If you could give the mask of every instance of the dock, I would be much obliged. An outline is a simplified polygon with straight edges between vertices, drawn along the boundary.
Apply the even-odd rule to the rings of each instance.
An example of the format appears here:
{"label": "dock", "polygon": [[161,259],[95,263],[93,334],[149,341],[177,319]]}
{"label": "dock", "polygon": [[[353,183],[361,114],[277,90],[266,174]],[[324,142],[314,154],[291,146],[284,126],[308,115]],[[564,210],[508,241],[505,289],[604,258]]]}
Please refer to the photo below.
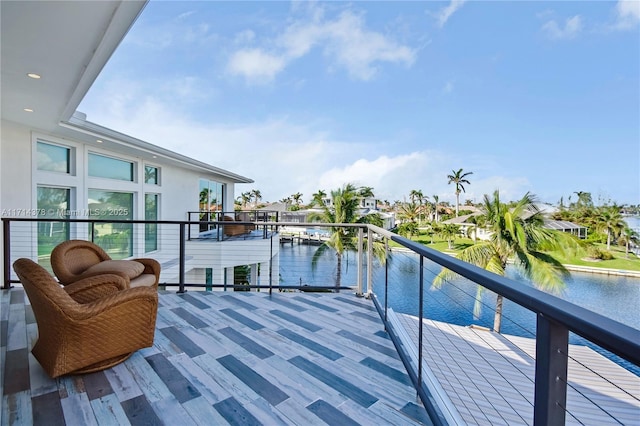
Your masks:
{"label": "dock", "polygon": [[[453,424],[533,425],[534,399],[535,339],[501,334],[483,329],[423,319],[423,380],[430,385],[442,405],[448,409],[448,416]],[[569,344],[568,382],[566,412],[566,424],[606,425],[611,424],[638,424],[640,417],[640,378],[589,347]],[[389,318],[416,366],[419,318],[390,310]]]}

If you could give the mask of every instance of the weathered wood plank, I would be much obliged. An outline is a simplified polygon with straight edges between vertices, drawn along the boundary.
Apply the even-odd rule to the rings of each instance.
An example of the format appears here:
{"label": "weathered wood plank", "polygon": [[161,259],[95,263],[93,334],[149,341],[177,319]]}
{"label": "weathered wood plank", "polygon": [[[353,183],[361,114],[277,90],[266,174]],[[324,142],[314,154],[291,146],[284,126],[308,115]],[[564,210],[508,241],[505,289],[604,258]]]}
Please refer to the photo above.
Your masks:
{"label": "weathered wood plank", "polygon": [[135,379],[135,377],[127,367],[125,363],[122,363],[104,371],[105,376],[117,396],[119,401],[125,401],[142,395],[143,393]]}
{"label": "weathered wood plank", "polygon": [[[213,377],[206,373],[199,365],[195,363],[193,359],[183,353],[170,357],[171,361],[186,379],[195,385],[205,399],[211,404],[219,402],[231,396],[231,393],[219,383],[214,380]],[[203,399],[199,397],[193,399]],[[189,401],[184,403],[185,406]]]}
{"label": "weathered wood plank", "polygon": [[171,362],[161,354],[157,354],[150,357],[146,358],[150,365],[178,401],[178,402],[182,403],[191,399],[201,396],[200,392],[197,389],[187,378],[185,378]]}
{"label": "weathered wood plank", "polygon": [[212,403],[202,396],[186,402],[183,405],[184,409],[193,421],[198,425],[206,426],[215,425],[222,425],[227,423],[226,419],[220,415],[218,411],[214,409]]}
{"label": "weathered wood plank", "polygon": [[8,351],[19,350],[17,349],[27,348],[27,338],[25,318],[25,307],[21,304],[11,304],[10,307],[9,317],[8,321],[12,325],[8,330],[7,342],[6,346]]}
{"label": "weathered wood plank", "polygon": [[181,425],[187,426],[196,425],[196,422],[190,417],[188,413],[178,400],[174,398],[168,398],[152,403],[151,405],[157,416],[162,419],[162,423],[166,425]]}
{"label": "weathered wood plank", "polygon": [[21,392],[30,389],[28,352],[27,348],[21,348],[21,349],[11,350],[7,350],[5,356],[5,363],[3,387],[4,395]]}
{"label": "weathered wood plank", "polygon": [[60,396],[58,392],[51,392],[51,393],[40,395],[31,399],[32,403],[33,425],[54,426],[65,426],[64,414],[62,408]]}
{"label": "weathered wood plank", "polygon": [[349,417],[333,406],[322,400],[318,400],[307,407],[311,412],[320,418],[325,422],[330,425],[353,426],[359,426],[360,424]]}
{"label": "weathered wood plank", "polygon": [[145,396],[150,403],[167,398],[172,397],[171,392],[149,364],[140,354],[135,353],[127,360],[126,365],[129,370]]}
{"label": "weathered wood plank", "polygon": [[2,401],[2,409],[0,413],[1,423],[3,425],[26,425],[33,424],[33,417],[31,397],[29,391],[25,390],[20,392],[4,395]]}
{"label": "weathered wood plank", "polygon": [[203,321],[197,316],[191,313],[182,307],[178,307],[180,308],[175,308],[171,309],[172,312],[186,321],[188,324],[197,329],[202,328],[209,326],[209,324]]}
{"label": "weathered wood plank", "polygon": [[86,393],[78,393],[69,396],[69,397],[61,399],[61,404],[66,424],[71,425],[98,425],[90,403]]}
{"label": "weathered wood plank", "polygon": [[217,361],[263,398],[273,405],[276,405],[285,400],[289,397],[286,393],[257,373],[251,368],[240,361],[231,355],[228,355],[217,359]]}
{"label": "weathered wood plank", "polygon": [[274,353],[257,343],[253,340],[238,332],[230,327],[225,327],[217,331],[242,348],[256,356],[261,359],[264,359],[274,355]]}
{"label": "weathered wood plank", "polygon": [[232,425],[255,426],[260,426],[263,424],[257,419],[236,400],[232,397],[231,397],[223,401],[214,404],[214,407],[225,420]]}
{"label": "weathered wood plank", "polygon": [[103,397],[111,394],[114,392],[104,372],[105,371],[100,371],[92,373],[83,375],[83,380],[85,388],[87,395],[90,400]]}
{"label": "weathered wood plank", "polygon": [[126,415],[122,406],[115,393],[111,393],[94,399],[90,399],[90,404],[97,422],[100,425],[120,425],[124,426],[130,424],[129,420]]}
{"label": "weathered wood plank", "polygon": [[174,344],[178,347],[185,353],[191,357],[196,357],[205,353],[203,349],[193,342],[178,329],[175,327],[169,327],[158,330],[163,334]]}
{"label": "weathered wood plank", "polygon": [[159,425],[163,423],[160,418],[156,413],[148,400],[142,395],[122,402],[120,403],[131,425]]}
{"label": "weathered wood plank", "polygon": [[376,402],[378,398],[361,389],[360,387],[343,379],[330,371],[299,356],[289,359],[289,362],[317,379],[339,391],[341,393],[365,407],[369,406]]}

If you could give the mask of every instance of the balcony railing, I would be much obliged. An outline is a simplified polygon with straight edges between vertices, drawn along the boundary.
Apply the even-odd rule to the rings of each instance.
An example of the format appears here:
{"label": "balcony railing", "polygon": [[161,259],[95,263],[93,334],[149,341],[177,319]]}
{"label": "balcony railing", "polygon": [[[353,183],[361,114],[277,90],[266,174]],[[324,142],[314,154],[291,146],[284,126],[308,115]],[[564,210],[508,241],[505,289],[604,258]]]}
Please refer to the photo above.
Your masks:
{"label": "balcony railing", "polygon": [[[568,376],[568,365],[572,360],[569,344],[570,332],[636,367],[640,366],[640,331],[509,278],[496,275],[375,226],[350,224],[326,225],[315,223],[292,223],[272,221],[238,221],[242,225],[250,225],[260,229],[261,239],[190,240],[189,232],[199,233],[201,225],[222,230],[230,224],[225,221],[204,221],[199,217],[197,221],[116,221],[3,218],[4,270],[4,289],[18,282],[12,274],[11,263],[19,257],[32,257],[46,266],[48,246],[68,238],[93,239],[115,257],[154,257],[164,265],[160,285],[182,292],[192,288],[206,289],[274,291],[335,291],[350,290],[359,295],[372,298],[425,406],[435,424],[453,424],[461,419],[442,406],[443,400],[424,359],[424,354],[434,343],[425,338],[425,307],[430,274],[436,273],[434,267],[444,267],[530,311],[536,318],[532,334],[535,339],[534,360],[535,364],[532,423],[536,425],[565,424],[572,402],[567,400],[567,390],[571,380]],[[392,317],[403,308],[391,306],[390,290],[396,290],[401,284],[407,286],[418,306],[414,314],[418,320],[415,340],[404,339]],[[320,257],[317,246],[323,244],[331,229],[351,228],[357,237],[356,249],[342,256],[342,268],[337,271],[335,253]],[[390,241],[402,248],[402,256],[410,256],[412,263],[404,275],[412,283],[401,283],[389,273],[398,252],[390,248]],[[244,282],[239,283],[234,268],[250,265]],[[618,390],[637,399],[637,379],[631,387]],[[593,400],[594,411],[602,410],[604,419],[608,414],[600,402]],[[109,232],[123,234],[121,238],[104,238]],[[155,244],[148,244],[151,229]]]}

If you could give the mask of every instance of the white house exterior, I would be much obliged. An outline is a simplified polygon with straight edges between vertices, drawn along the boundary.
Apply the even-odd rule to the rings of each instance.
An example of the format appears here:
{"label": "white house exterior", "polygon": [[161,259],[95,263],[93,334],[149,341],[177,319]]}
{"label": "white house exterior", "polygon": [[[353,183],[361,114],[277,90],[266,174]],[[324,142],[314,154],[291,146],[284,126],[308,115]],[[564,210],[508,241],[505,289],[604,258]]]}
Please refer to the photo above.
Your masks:
{"label": "white house exterior", "polygon": [[[1,2],[2,106],[0,141],[0,209],[2,217],[27,218],[118,219],[186,221],[188,211],[197,211],[201,206],[200,193],[206,188],[210,194],[208,206],[218,211],[233,211],[235,186],[253,180],[162,148],[88,121],[85,115],[75,111],[91,85],[146,4],[142,1],[63,2],[33,2]],[[42,258],[44,241],[54,241],[56,233],[63,233],[66,238],[106,237],[115,227],[103,225],[92,230],[85,224],[53,224],[37,226],[32,223],[11,222],[11,258],[21,257]],[[226,255],[220,254],[225,251],[213,244],[231,246],[232,242],[204,241],[188,256],[192,261],[187,270],[187,282],[200,282],[207,268],[212,269],[215,282],[229,277],[224,269],[239,265],[269,262],[269,251],[252,250],[250,255],[239,247],[244,242],[235,241]],[[165,225],[146,227],[139,225],[131,228],[123,257],[154,257],[167,265],[160,280],[173,281],[178,244],[178,227]],[[246,242],[255,248],[256,241]]]}

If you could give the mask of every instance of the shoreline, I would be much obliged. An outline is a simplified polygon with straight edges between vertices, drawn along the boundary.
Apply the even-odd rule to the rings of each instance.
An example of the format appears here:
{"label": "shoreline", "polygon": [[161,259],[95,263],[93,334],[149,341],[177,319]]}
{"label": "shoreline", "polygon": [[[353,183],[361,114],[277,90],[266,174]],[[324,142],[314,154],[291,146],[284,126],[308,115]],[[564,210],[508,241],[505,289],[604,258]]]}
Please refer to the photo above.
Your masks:
{"label": "shoreline", "polygon": [[[598,267],[585,266],[581,265],[567,264],[562,264],[566,269],[571,272],[578,272],[598,274],[606,275],[621,276],[640,279],[640,271],[617,269]],[[443,251],[442,253],[455,257],[457,253]],[[408,251],[412,251],[401,247],[393,247],[392,250],[397,250],[401,251],[404,249]]]}
{"label": "shoreline", "polygon": [[580,272],[600,274],[608,275],[621,276],[636,278],[640,279],[640,271],[625,270],[606,268],[585,266],[579,265],[567,264],[563,264],[564,267],[571,272]]}

